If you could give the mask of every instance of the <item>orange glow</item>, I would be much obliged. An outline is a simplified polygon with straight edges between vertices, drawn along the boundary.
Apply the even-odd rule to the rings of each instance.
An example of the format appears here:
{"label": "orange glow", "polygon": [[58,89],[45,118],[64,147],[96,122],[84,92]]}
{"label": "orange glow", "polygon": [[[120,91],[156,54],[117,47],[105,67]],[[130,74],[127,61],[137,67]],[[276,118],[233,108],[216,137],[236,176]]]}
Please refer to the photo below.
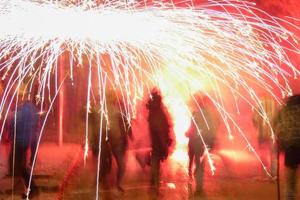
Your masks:
{"label": "orange glow", "polygon": [[231,160],[235,161],[236,162],[248,162],[252,160],[253,161],[255,161],[255,157],[253,155],[246,151],[241,151],[233,150],[223,149],[218,152],[221,156],[226,157],[227,157]]}

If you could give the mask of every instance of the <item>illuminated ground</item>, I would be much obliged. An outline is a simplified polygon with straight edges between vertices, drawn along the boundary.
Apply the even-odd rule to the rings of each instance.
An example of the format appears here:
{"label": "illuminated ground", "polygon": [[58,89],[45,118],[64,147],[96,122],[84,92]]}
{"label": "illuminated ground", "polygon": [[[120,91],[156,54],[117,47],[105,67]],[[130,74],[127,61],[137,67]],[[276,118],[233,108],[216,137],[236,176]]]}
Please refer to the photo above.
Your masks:
{"label": "illuminated ground", "polygon": [[[214,157],[217,169],[215,177],[210,175],[210,171],[206,168],[205,184],[204,188],[205,192],[199,199],[218,200],[222,200],[243,199],[247,200],[260,199],[276,199],[276,182],[260,181],[256,179],[259,177],[264,177],[260,175],[260,168],[247,152],[234,152],[230,159],[225,155],[229,154],[222,152]],[[60,148],[51,143],[42,144],[39,155],[38,162],[34,177],[40,190],[40,195],[32,199],[57,199],[60,185],[64,176],[80,149],[80,145],[67,144]],[[191,188],[193,187],[188,180],[185,167],[186,159],[184,152],[177,152],[169,161],[163,164],[162,183],[159,199],[169,200],[198,199],[192,196]],[[134,158],[134,151],[130,151],[128,157],[128,162],[127,173],[124,182],[125,193],[123,194],[113,188],[100,190],[101,199],[153,199],[151,189],[149,186],[149,169],[141,169]],[[81,157],[79,158],[79,166],[69,178],[69,182],[64,191],[63,199],[94,199],[95,193],[95,168],[91,159],[88,160],[85,167],[82,166]],[[2,145],[0,149],[0,177],[2,177],[0,183],[0,200],[11,199],[11,178],[3,177],[5,173],[6,158],[5,154],[6,148]],[[22,191],[22,187],[20,183],[16,187],[14,199],[18,200]],[[114,181],[113,175],[110,179]]]}

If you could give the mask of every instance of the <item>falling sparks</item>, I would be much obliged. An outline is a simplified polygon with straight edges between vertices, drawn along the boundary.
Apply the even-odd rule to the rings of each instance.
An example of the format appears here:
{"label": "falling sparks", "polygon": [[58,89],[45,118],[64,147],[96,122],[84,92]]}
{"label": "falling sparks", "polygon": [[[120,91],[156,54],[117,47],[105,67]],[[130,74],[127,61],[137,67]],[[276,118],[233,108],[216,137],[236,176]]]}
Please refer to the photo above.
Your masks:
{"label": "falling sparks", "polygon": [[[197,7],[184,8],[168,3],[157,2],[147,6],[134,1],[127,3],[116,1],[100,4],[90,1],[75,3],[68,1],[0,0],[0,23],[2,27],[0,31],[0,73],[2,80],[6,82],[0,105],[1,118],[5,121],[13,104],[17,102],[18,91],[23,81],[30,95],[33,91],[33,86],[38,85],[37,95],[41,111],[50,110],[62,84],[58,81],[58,59],[62,56],[69,56],[69,64],[65,66],[65,78],[73,79],[74,67],[83,68],[89,71],[86,114],[86,120],[88,124],[88,114],[91,102],[91,93],[100,95],[101,113],[107,121],[105,88],[113,89],[124,104],[125,113],[128,119],[134,116],[136,103],[150,87],[158,85],[162,88],[162,92],[172,91],[173,96],[187,108],[187,103],[198,90],[209,96],[222,118],[227,129],[229,139],[233,139],[232,126],[236,129],[245,141],[246,145],[257,157],[262,164],[254,149],[226,106],[226,99],[221,92],[225,91],[235,98],[240,98],[253,108],[260,106],[259,96],[255,91],[255,87],[270,94],[278,102],[280,98],[274,91],[278,91],[283,96],[291,95],[292,91],[288,83],[289,77],[298,77],[299,71],[290,60],[289,53],[299,54],[298,39],[293,32],[284,27],[285,23],[295,31],[300,31],[297,27],[285,20],[271,16],[255,7],[254,3],[231,0],[212,1]],[[213,174],[215,169],[213,162],[203,139],[206,154]],[[88,151],[88,128],[86,128],[85,157]],[[1,140],[4,128],[3,124],[0,135]],[[98,82],[96,86],[91,83]],[[265,116],[262,110],[261,116]]]}

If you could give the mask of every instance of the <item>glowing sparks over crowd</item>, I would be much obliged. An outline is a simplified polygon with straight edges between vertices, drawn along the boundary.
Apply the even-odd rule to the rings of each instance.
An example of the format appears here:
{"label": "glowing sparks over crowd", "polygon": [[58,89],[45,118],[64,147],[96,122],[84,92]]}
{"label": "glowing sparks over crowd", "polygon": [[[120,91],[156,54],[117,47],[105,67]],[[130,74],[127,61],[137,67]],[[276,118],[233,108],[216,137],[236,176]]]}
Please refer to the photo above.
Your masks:
{"label": "glowing sparks over crowd", "polygon": [[[191,6],[187,8],[159,2],[146,5],[136,2],[127,3],[116,1],[101,4],[85,1],[76,4],[68,1],[0,0],[0,73],[6,84],[0,104],[0,114],[5,122],[13,103],[17,101],[17,95],[25,82],[26,91],[32,91],[35,85],[38,85],[37,95],[41,111],[45,110],[49,112],[62,83],[58,81],[59,56],[68,56],[69,64],[65,66],[65,78],[73,79],[74,68],[79,67],[88,70],[87,114],[91,105],[92,94],[97,94],[103,120],[107,119],[108,113],[105,93],[110,90],[115,90],[118,97],[124,104],[126,115],[129,119],[135,116],[135,104],[151,86],[160,86],[163,92],[172,91],[172,96],[182,103],[185,108],[195,92],[200,91],[209,96],[219,112],[228,131],[228,136],[232,138],[232,128],[235,127],[245,140],[246,144],[260,160],[249,141],[233,118],[226,106],[226,99],[220,91],[227,91],[234,99],[241,98],[251,107],[261,106],[259,99],[254,87],[272,95],[274,99],[279,100],[273,91],[278,91],[284,96],[292,93],[288,83],[289,76],[296,77],[300,74],[289,58],[289,53],[299,54],[298,39],[294,33],[283,26],[287,25],[294,31],[299,31],[297,27],[287,21],[271,16],[256,8],[254,3],[231,0],[211,1],[198,7]],[[214,170],[213,163],[206,148],[210,167]],[[88,149],[88,130],[87,128],[85,153]],[[0,141],[3,132],[2,126]],[[263,111],[261,115],[266,115]]]}

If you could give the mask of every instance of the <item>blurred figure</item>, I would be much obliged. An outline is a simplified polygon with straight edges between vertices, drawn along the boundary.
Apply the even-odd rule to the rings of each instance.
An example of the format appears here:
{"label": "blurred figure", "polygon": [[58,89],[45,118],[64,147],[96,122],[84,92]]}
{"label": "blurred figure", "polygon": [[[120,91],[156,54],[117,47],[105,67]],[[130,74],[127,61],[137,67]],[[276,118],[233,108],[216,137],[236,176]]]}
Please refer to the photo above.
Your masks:
{"label": "blurred figure", "polygon": [[[10,161],[10,174],[17,176],[21,176],[25,186],[25,193],[23,194],[23,198],[27,198],[27,191],[29,186],[30,176],[30,172],[31,168],[28,167],[28,162],[27,153],[30,149],[35,151],[38,139],[38,111],[35,105],[29,100],[23,100],[20,96],[19,100],[19,104],[16,109],[16,113],[14,116],[14,120],[12,120],[10,131],[10,137],[12,145],[11,144]],[[38,191],[33,178],[31,181],[30,196],[36,195]],[[35,152],[31,152],[31,157],[34,157]],[[33,163],[29,163],[33,166]],[[30,159],[33,161],[33,158]]]}
{"label": "blurred figure", "polygon": [[145,105],[145,101],[140,101],[136,106],[136,113],[135,118],[133,121],[133,126],[136,134],[135,137],[134,147],[135,151],[135,157],[140,167],[144,170],[149,167],[151,166],[151,143],[150,134],[149,134],[147,117],[148,110]]}
{"label": "blurred figure", "polygon": [[299,119],[300,113],[300,95],[296,95],[288,98],[284,107],[280,111],[275,119],[274,124],[275,130],[278,135],[279,143],[280,148],[284,151],[285,157],[285,163],[286,189],[286,200],[296,200],[297,176],[297,169],[300,162],[300,117]]}
{"label": "blurred figure", "polygon": [[[0,120],[1,127],[4,126],[3,128],[3,132],[2,137],[0,140],[0,145],[4,144],[4,151],[2,156],[2,152],[0,152],[0,163],[2,160],[3,159],[7,157],[5,156],[10,154],[11,145],[10,132],[12,120],[13,119],[11,116],[11,112],[8,112],[8,115],[6,119],[3,118],[5,117],[1,117]],[[4,98],[3,97],[4,87],[4,82],[2,81],[0,81],[0,99]],[[5,166],[7,170],[5,173],[5,176],[10,176],[11,170],[8,168],[10,168],[10,164],[11,163],[7,162],[7,166]],[[4,108],[6,108],[9,106],[5,105]]]}
{"label": "blurred figure", "polygon": [[[100,185],[104,189],[109,189],[110,185],[109,177],[108,176],[111,171],[112,167],[112,152],[110,144],[106,137],[106,121],[103,116],[102,126],[102,130],[100,130],[101,118],[101,111],[98,103],[99,101],[99,97],[91,104],[88,115],[89,147],[91,151],[92,155],[91,164],[93,165],[88,166],[83,159],[85,153],[84,144],[78,152],[74,152],[74,157],[72,162],[69,166],[59,187],[57,199],[60,200],[64,199],[65,192],[69,186],[72,181],[74,176],[78,176],[79,173],[86,170],[82,170],[83,165],[87,171],[92,171],[98,173],[98,161],[99,151],[101,151],[100,156],[99,177],[96,176],[99,174],[92,174],[94,181],[93,185],[96,185],[98,180]],[[81,116],[86,124],[86,112],[88,107],[84,106],[81,111]],[[100,196],[104,199],[109,199],[111,193],[107,192]],[[90,172],[87,174],[80,174],[80,176],[84,176],[91,175]],[[101,144],[99,149],[99,141],[101,134]]]}
{"label": "blurred figure", "polygon": [[277,107],[275,101],[270,97],[266,97],[261,99],[261,106],[258,107],[255,111],[253,115],[253,123],[258,133],[258,143],[260,148],[260,152],[264,152],[265,147],[270,153],[267,159],[263,153],[261,153],[260,157],[262,158],[263,162],[270,166],[272,179],[273,180],[277,179],[277,161],[278,163],[277,156],[277,145],[274,137],[274,141],[272,138],[272,127],[274,119],[275,116],[277,111]]}
{"label": "blurred figure", "polygon": [[125,160],[126,152],[128,148],[128,137],[132,139],[131,122],[127,119],[122,111],[122,104],[117,98],[115,92],[108,92],[106,101],[108,120],[107,118],[107,123],[108,137],[111,147],[113,156],[117,164],[117,187],[119,191],[124,192],[124,189],[120,186],[125,173]]}
{"label": "blurred figure", "polygon": [[[192,117],[191,124],[185,135],[189,138],[188,147],[188,154],[189,158],[188,171],[190,177],[194,176],[193,175],[193,163],[195,163],[195,170],[194,174],[196,185],[195,192],[196,194],[201,193],[203,189],[204,163],[204,157],[205,149],[204,142],[208,149],[212,149],[214,146],[217,129],[219,125],[219,121],[218,117],[214,115],[217,111],[213,109],[212,104],[207,96],[205,96],[198,94],[195,97],[196,99],[191,109]],[[202,142],[201,136],[204,140]]]}
{"label": "blurred figure", "polygon": [[36,96],[33,96],[31,102],[33,106],[34,106],[36,110],[37,120],[35,127],[36,127],[36,131],[33,132],[31,137],[30,152],[31,152],[30,156],[29,165],[32,166],[34,165],[34,161],[36,152],[37,151],[39,136],[40,138],[40,133],[42,121],[44,120],[44,117],[45,113],[40,112],[36,109],[38,109],[36,105],[38,104],[38,100],[37,100]]}
{"label": "blurred figure", "polygon": [[146,105],[148,110],[149,110],[148,119],[150,133],[152,149],[151,154],[151,184],[158,193],[160,179],[160,162],[165,160],[168,156],[170,151],[170,147],[172,142],[171,131],[171,125],[166,111],[164,107],[162,102],[162,98],[158,91],[155,89],[151,91],[151,96]]}
{"label": "blurred figure", "polygon": [[[101,147],[100,160],[100,171],[99,176],[100,182],[101,184],[106,186],[107,182],[106,180],[107,176],[110,172],[112,167],[112,157],[111,148],[109,143],[106,139],[106,133],[104,119],[103,121],[103,125],[101,135],[101,144],[100,149]],[[96,161],[98,158],[99,151],[100,121],[100,108],[96,106],[92,106],[89,115],[89,123],[90,137],[89,142],[90,140],[90,146],[92,151],[93,157]]]}

